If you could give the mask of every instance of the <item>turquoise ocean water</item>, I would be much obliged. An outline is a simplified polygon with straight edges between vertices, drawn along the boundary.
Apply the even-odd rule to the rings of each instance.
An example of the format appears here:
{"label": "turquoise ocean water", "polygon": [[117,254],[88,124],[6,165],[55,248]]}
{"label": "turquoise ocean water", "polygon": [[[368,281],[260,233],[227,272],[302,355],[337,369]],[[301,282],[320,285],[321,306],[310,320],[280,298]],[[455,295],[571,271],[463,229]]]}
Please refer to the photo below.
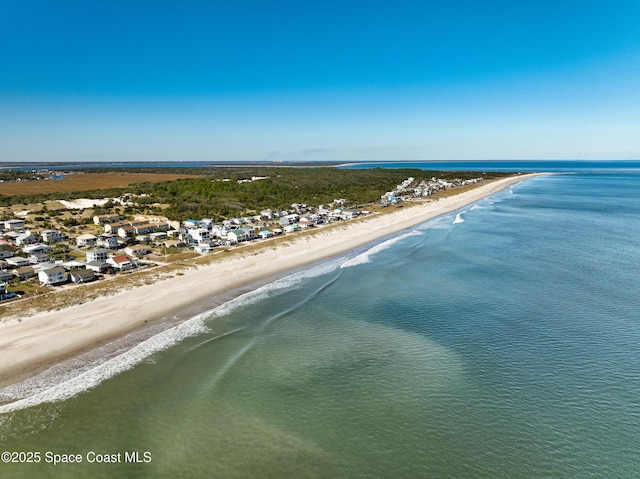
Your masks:
{"label": "turquoise ocean water", "polygon": [[[40,463],[0,463],[0,477],[21,478],[258,478],[640,478],[640,172],[560,174],[530,179],[460,210],[364,248],[265,285],[179,326],[154,336],[132,350],[86,365],[81,376],[54,377],[5,392],[5,398],[23,396],[22,402],[2,406],[0,417],[0,451],[40,452]],[[82,463],[54,465],[44,454],[80,454]],[[119,458],[119,463],[88,462],[96,458]]]}

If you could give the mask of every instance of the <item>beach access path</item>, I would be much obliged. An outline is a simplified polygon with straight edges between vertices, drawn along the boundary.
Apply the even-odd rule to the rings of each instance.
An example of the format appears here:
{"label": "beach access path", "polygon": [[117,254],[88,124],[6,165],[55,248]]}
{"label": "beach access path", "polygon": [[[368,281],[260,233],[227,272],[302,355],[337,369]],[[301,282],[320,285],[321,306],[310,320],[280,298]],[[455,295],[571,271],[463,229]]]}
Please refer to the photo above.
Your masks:
{"label": "beach access path", "polygon": [[338,228],[328,228],[313,235],[300,235],[287,244],[267,246],[262,250],[219,260],[185,271],[183,275],[122,291],[81,304],[55,311],[38,313],[30,317],[6,319],[0,323],[0,386],[4,387],[33,375],[63,360],[86,351],[107,341],[121,337],[155,319],[162,318],[206,297],[211,297],[270,276],[298,268],[308,264],[344,253],[384,237],[404,230],[438,216],[457,210],[536,174],[524,174],[481,184],[474,188],[457,194],[409,207],[399,208],[388,214],[368,216],[361,220],[346,222]]}

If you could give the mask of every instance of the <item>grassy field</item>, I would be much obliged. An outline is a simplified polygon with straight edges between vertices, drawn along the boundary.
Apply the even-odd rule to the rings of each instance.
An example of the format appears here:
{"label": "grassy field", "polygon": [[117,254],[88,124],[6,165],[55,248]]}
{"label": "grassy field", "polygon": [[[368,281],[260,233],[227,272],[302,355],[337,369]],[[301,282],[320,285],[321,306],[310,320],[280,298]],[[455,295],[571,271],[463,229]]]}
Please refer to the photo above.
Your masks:
{"label": "grassy field", "polygon": [[159,173],[139,173],[117,172],[109,172],[105,173],[77,173],[66,175],[60,180],[26,181],[0,183],[0,195],[14,195],[37,194],[64,192],[73,192],[120,187],[125,187],[136,183],[147,182],[160,182],[188,178],[198,178],[198,175]]}

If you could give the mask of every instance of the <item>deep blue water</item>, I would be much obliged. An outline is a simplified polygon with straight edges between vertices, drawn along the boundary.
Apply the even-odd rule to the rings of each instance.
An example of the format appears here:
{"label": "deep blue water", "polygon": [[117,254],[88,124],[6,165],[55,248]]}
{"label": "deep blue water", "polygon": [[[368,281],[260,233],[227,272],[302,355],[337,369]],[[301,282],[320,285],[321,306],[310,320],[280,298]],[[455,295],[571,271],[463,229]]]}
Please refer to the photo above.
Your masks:
{"label": "deep blue water", "polygon": [[[153,459],[149,464],[0,465],[1,477],[131,477],[418,478],[640,478],[640,174],[586,173],[532,178],[472,205],[365,248],[265,286],[184,324],[182,329],[149,339],[146,353],[121,355],[121,362],[90,371],[74,385],[67,384],[65,401],[40,404],[0,415],[1,449],[76,452],[150,451]],[[93,377],[109,378],[87,390]]]}
{"label": "deep blue water", "polygon": [[429,170],[489,171],[506,172],[516,171],[527,172],[596,172],[603,173],[615,171],[620,172],[637,172],[640,168],[640,161],[634,160],[551,160],[480,160],[476,161],[414,161],[364,162],[345,165],[340,167],[348,169],[391,168],[415,168]]}

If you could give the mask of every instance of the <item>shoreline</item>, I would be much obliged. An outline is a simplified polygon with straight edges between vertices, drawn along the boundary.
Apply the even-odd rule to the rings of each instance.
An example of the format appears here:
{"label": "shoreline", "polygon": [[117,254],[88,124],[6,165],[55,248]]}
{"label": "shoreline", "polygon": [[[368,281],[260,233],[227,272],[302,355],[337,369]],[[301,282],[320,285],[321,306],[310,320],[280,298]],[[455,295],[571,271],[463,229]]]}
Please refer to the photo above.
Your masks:
{"label": "shoreline", "polygon": [[0,389],[18,383],[64,361],[74,358],[154,324],[184,321],[184,309],[213,297],[226,296],[232,290],[240,294],[247,292],[246,288],[265,280],[344,253],[402,231],[439,216],[450,213],[526,179],[541,175],[534,172],[493,181],[451,196],[400,209],[387,214],[371,216],[345,223],[342,227],[319,232],[312,236],[293,237],[291,243],[274,246],[265,245],[264,249],[231,258],[226,258],[186,271],[182,275],[145,285],[119,291],[112,295],[100,297],[89,302],[54,311],[38,313],[28,318],[0,323]]}

